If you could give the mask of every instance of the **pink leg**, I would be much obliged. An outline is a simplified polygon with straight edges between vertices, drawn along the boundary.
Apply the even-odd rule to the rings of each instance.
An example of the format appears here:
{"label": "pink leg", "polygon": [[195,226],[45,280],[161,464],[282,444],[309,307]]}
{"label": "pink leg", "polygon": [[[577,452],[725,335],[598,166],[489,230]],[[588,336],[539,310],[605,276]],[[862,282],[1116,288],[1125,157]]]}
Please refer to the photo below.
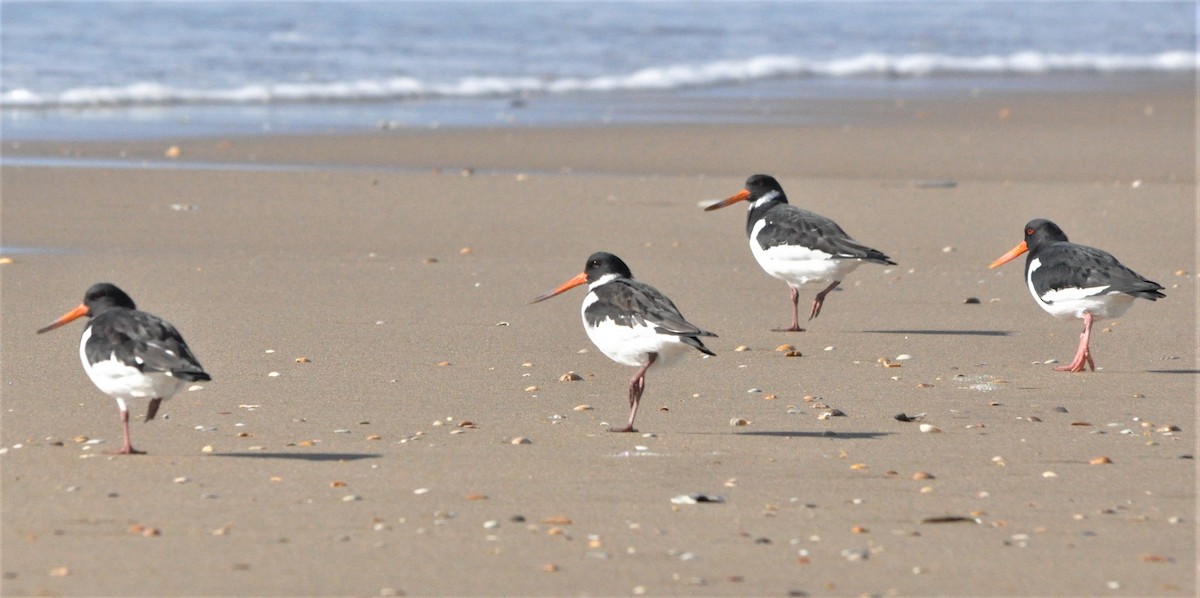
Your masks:
{"label": "pink leg", "polygon": [[1091,358],[1089,345],[1090,337],[1090,333],[1093,321],[1093,316],[1086,311],[1083,318],[1084,322],[1084,328],[1080,336],[1080,341],[1076,355],[1073,360],[1069,365],[1055,367],[1056,371],[1080,372],[1084,370],[1085,364],[1095,371],[1094,361]]}
{"label": "pink leg", "polygon": [[821,310],[822,305],[826,295],[838,286],[841,280],[835,281],[823,290],[817,294],[813,302],[809,319],[810,320],[818,316]]}
{"label": "pink leg", "polygon": [[123,427],[124,441],[122,449],[109,453],[112,454],[145,454],[144,451],[139,451],[133,448],[131,442],[129,428],[129,414],[126,406],[122,401],[119,403],[120,417]]}
{"label": "pink leg", "polygon": [[631,411],[627,424],[623,429],[611,428],[609,432],[636,432],[633,426],[637,413],[641,397],[644,390],[645,380],[644,381],[645,374],[648,369],[655,361],[657,357],[657,353],[650,353],[646,362],[638,371],[630,381],[629,390],[629,400]]}
{"label": "pink leg", "polygon": [[789,285],[791,301],[793,308],[793,314],[791,326],[787,328],[776,328],[772,331],[793,332],[797,332],[806,330],[799,326],[798,315],[798,311],[799,293],[797,288]]}

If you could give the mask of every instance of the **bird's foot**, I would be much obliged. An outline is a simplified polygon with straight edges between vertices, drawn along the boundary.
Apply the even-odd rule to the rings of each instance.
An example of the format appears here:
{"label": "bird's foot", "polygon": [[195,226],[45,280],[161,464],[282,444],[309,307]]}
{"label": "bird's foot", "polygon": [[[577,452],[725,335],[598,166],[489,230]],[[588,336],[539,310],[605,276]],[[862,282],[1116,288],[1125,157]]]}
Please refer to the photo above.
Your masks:
{"label": "bird's foot", "polygon": [[132,446],[125,446],[119,450],[105,451],[105,454],[116,455],[140,455],[147,453],[144,451],[134,449]]}
{"label": "bird's foot", "polygon": [[631,426],[631,425],[621,428],[612,427],[608,429],[608,432],[613,433],[635,433],[638,431]]}
{"label": "bird's foot", "polygon": [[807,330],[804,328],[802,328],[798,325],[794,325],[786,328],[773,328],[772,331],[777,332],[803,332]]}

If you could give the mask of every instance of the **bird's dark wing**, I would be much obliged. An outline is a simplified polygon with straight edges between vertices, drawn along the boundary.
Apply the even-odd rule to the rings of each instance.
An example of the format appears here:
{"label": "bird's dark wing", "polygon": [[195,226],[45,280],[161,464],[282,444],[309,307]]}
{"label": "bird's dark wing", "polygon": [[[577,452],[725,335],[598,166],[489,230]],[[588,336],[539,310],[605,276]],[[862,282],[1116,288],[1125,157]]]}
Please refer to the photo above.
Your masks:
{"label": "bird's dark wing", "polygon": [[111,309],[94,318],[91,324],[92,335],[84,349],[89,359],[103,360],[113,357],[144,372],[160,372],[169,373],[181,379],[192,381],[210,379],[177,330],[169,323],[153,315],[135,310]]}
{"label": "bird's dark wing", "polygon": [[786,204],[783,204],[767,212],[765,216],[767,222],[756,238],[763,250],[780,245],[797,245],[821,251],[832,255],[836,259],[859,259],[882,264],[895,265],[894,261],[881,252],[855,241],[834,221],[821,215]]}
{"label": "bird's dark wing", "polygon": [[652,286],[630,279],[620,278],[593,289],[599,299],[584,311],[590,325],[610,318],[619,325],[653,325],[658,332],[683,336],[717,336],[712,333],[701,329],[685,320],[672,301]]}
{"label": "bird's dark wing", "polygon": [[1108,288],[1107,292],[1116,291],[1151,300],[1166,297],[1160,291],[1164,287],[1139,275],[1118,261],[1114,256],[1097,248],[1065,242],[1059,242],[1046,247],[1030,258],[1039,260],[1040,265],[1032,274],[1033,283],[1037,289],[1057,290],[1065,288]]}

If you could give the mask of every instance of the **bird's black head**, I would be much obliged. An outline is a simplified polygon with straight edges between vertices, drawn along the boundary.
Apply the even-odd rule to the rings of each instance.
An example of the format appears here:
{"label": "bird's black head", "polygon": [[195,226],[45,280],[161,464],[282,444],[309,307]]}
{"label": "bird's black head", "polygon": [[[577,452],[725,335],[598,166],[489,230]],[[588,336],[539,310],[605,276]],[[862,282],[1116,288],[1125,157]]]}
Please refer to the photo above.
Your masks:
{"label": "bird's black head", "polygon": [[990,264],[988,268],[996,268],[1029,251],[1027,265],[1038,248],[1056,242],[1067,242],[1067,236],[1058,226],[1049,220],[1041,219],[1036,219],[1026,223],[1024,231],[1024,240]]}
{"label": "bird's black head", "polygon": [[745,190],[749,192],[748,201],[753,202],[773,192],[776,192],[776,199],[787,204],[787,199],[780,184],[774,177],[764,174],[756,174],[749,177],[745,183]]}
{"label": "bird's black head", "polygon": [[613,274],[627,278],[633,278],[629,267],[618,256],[605,252],[596,252],[589,257],[585,265],[584,272],[586,279],[589,284],[606,275]]}
{"label": "bird's black head", "polygon": [[1032,250],[1039,246],[1057,242],[1066,242],[1068,239],[1066,234],[1054,223],[1045,219],[1035,219],[1026,224],[1024,230],[1024,236],[1027,247]]}
{"label": "bird's black head", "polygon": [[85,293],[83,304],[88,307],[89,317],[94,316],[110,308],[115,307],[130,309],[136,309],[134,301],[123,291],[111,283],[98,283],[91,286]]}
{"label": "bird's black head", "polygon": [[92,318],[112,308],[136,309],[134,302],[129,296],[117,287],[109,283],[98,283],[89,288],[85,294],[83,302],[50,324],[38,330],[39,334],[58,328],[81,317]]}
{"label": "bird's black head", "polygon": [[597,252],[588,257],[583,271],[552,290],[534,299],[532,303],[540,302],[555,296],[577,286],[593,283],[606,275],[615,275],[632,279],[632,275],[627,265],[618,257],[612,254],[604,252]]}

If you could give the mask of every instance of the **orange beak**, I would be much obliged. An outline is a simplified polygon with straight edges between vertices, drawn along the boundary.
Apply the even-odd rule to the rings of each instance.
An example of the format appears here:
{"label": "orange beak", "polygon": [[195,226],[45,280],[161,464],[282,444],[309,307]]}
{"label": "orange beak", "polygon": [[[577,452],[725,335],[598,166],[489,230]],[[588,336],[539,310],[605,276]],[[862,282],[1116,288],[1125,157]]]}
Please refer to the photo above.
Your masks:
{"label": "orange beak", "polygon": [[37,331],[38,334],[46,332],[60,327],[78,318],[89,315],[89,309],[85,304],[80,304],[53,322]]}
{"label": "orange beak", "polygon": [[582,272],[549,292],[534,299],[531,303],[536,303],[548,299],[587,282],[586,272]]}
{"label": "orange beak", "polygon": [[993,269],[1004,264],[1021,255],[1027,252],[1028,248],[1026,242],[1022,241],[1012,249],[997,259],[989,265],[989,269]]}
{"label": "orange beak", "polygon": [[726,199],[705,208],[705,211],[711,211],[725,207],[741,201],[749,200],[750,192],[744,189],[736,194]]}

